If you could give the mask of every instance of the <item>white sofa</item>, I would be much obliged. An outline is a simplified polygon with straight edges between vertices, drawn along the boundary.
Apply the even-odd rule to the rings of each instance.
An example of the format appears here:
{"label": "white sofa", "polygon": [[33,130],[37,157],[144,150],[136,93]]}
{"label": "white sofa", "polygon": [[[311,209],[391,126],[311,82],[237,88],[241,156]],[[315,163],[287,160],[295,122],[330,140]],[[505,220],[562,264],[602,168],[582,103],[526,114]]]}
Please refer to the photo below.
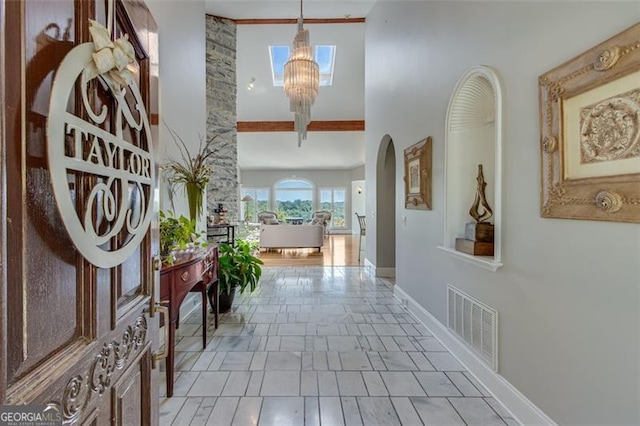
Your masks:
{"label": "white sofa", "polygon": [[324,238],[324,229],[322,225],[287,225],[283,224],[277,225],[270,225],[260,224],[260,248],[316,248],[320,251],[323,246]]}

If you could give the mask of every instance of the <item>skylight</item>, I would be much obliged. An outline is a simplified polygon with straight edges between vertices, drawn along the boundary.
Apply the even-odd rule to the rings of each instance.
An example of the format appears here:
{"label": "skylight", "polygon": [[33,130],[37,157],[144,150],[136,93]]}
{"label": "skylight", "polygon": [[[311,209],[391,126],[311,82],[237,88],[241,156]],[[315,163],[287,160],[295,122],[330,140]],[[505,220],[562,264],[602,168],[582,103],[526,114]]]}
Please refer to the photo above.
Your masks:
{"label": "skylight", "polygon": [[288,59],[290,50],[289,46],[269,46],[272,73],[273,83],[274,86],[284,86],[284,65]]}
{"label": "skylight", "polygon": [[[320,76],[320,86],[331,86],[333,77],[336,45],[319,45],[315,47],[315,59],[319,66]],[[288,59],[290,54],[290,46],[269,46],[273,84],[275,86],[284,86],[284,66]]]}

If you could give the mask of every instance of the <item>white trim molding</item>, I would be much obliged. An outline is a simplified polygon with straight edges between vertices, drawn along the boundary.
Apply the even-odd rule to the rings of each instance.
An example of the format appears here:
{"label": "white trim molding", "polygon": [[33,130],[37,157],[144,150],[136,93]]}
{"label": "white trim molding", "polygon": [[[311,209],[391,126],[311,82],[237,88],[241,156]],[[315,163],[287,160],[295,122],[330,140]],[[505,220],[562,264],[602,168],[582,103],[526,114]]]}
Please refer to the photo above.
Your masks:
{"label": "white trim molding", "polygon": [[503,377],[495,372],[484,362],[473,353],[440,322],[430,313],[397,285],[394,288],[394,296],[401,302],[405,301],[408,309],[433,335],[478,381],[482,383],[493,396],[504,405],[507,410],[515,420],[524,425],[555,425],[557,424],[516,388]]}
{"label": "white trim molding", "polygon": [[365,258],[364,266],[368,274],[376,277],[391,278],[395,278],[395,267],[378,267]]}
{"label": "white trim molding", "polygon": [[474,256],[455,250],[455,249],[443,246],[437,246],[437,248],[447,253],[453,257],[461,260],[468,263],[474,264],[490,271],[495,272],[503,265],[501,262],[497,262],[488,257],[486,258],[482,256]]}
{"label": "white trim molding", "polygon": [[395,267],[387,267],[383,268],[381,267],[377,267],[376,270],[376,277],[391,278],[395,278]]}

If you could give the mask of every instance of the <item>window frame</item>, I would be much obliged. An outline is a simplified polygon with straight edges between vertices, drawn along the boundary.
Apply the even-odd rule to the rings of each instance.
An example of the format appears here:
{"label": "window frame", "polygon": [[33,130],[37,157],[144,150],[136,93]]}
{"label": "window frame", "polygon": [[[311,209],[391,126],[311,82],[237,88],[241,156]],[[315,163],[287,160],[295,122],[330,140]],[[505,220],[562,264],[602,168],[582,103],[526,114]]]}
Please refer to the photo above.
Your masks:
{"label": "window frame", "polygon": [[[323,206],[322,195],[322,191],[331,191],[331,208],[327,211],[330,211],[332,215],[332,219],[329,223],[329,229],[347,229],[347,216],[348,192],[346,187],[341,187],[338,186],[334,187],[318,187],[318,210],[327,210]],[[334,225],[334,220],[336,216],[335,199],[335,191],[342,191],[344,195],[344,208],[344,225],[338,226]]]}
{"label": "window frame", "polygon": [[[316,205],[317,194],[316,196],[317,186],[313,182],[305,178],[293,177],[288,177],[279,180],[273,184],[273,210],[278,214],[279,212],[278,195],[280,191],[288,192],[303,191],[309,191],[310,196],[311,208],[310,216],[304,219],[309,221]],[[305,187],[279,188],[279,185],[290,181],[294,182],[299,181],[309,185],[311,187]],[[278,219],[284,220],[287,218],[281,217]],[[308,200],[300,200],[304,202]]]}
{"label": "window frame", "polygon": [[[272,79],[272,83],[274,87],[284,87],[284,65],[290,56],[291,54],[291,47],[287,45],[268,45]],[[333,85],[337,47],[336,45],[330,45],[318,45],[314,46],[314,60],[318,63],[320,68],[322,68],[318,59],[320,50],[328,48],[331,53],[329,62],[327,64],[329,72],[321,72],[319,85],[322,87],[329,87]],[[287,58],[282,65],[282,73],[276,73],[276,67],[280,69],[280,63],[275,62],[274,50],[287,49]]]}
{"label": "window frame", "polygon": [[[240,218],[243,222],[247,223],[245,220],[246,216],[245,214],[247,206],[247,203],[252,203],[254,211],[253,216],[248,223],[258,223],[257,213],[263,210],[270,210],[271,202],[271,187],[243,187],[240,193]],[[258,203],[264,202],[264,200],[260,200],[257,195],[259,191],[263,191],[266,195],[266,205],[264,209],[259,208]],[[248,193],[254,200],[250,202],[241,201]]]}

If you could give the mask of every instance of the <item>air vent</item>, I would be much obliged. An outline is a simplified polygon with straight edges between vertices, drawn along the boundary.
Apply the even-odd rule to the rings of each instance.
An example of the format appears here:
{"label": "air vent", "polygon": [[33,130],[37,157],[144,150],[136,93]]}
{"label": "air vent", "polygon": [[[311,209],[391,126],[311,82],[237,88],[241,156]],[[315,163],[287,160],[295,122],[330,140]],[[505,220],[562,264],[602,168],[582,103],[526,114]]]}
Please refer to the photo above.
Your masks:
{"label": "air vent", "polygon": [[497,326],[498,312],[452,286],[447,285],[447,308],[448,328],[458,337],[469,346],[472,351],[496,372],[498,368],[497,341]]}

